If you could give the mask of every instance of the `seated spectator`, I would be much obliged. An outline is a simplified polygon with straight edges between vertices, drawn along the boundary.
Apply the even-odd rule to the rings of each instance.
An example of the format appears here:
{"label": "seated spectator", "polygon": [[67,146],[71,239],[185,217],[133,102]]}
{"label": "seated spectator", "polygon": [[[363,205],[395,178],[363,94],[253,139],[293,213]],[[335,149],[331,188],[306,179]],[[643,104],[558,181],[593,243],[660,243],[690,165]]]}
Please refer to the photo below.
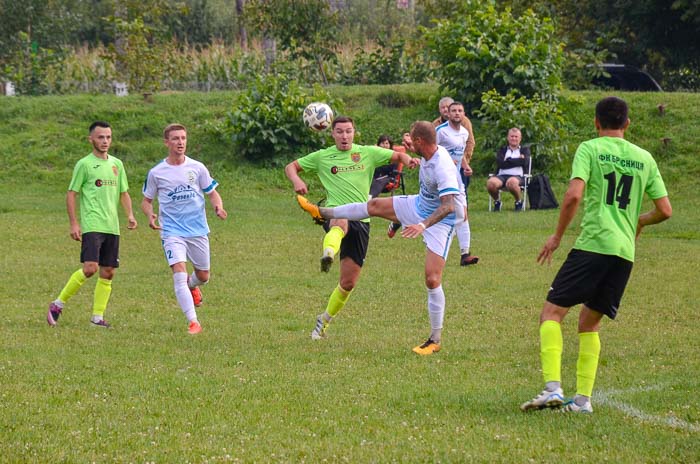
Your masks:
{"label": "seated spectator", "polygon": [[[380,195],[384,191],[386,186],[394,181],[395,181],[398,169],[398,164],[390,164],[378,167],[374,170],[373,180],[370,189],[370,198],[374,198]],[[388,135],[380,135],[376,144],[378,146],[389,149],[392,149],[393,143],[391,139]]]}
{"label": "seated spectator", "polygon": [[497,151],[496,156],[498,171],[496,175],[490,177],[487,181],[487,190],[495,202],[494,211],[498,212],[501,208],[501,203],[499,193],[499,189],[505,187],[515,197],[515,211],[522,211],[523,207],[523,201],[521,189],[525,181],[524,175],[529,166],[530,158],[530,151],[528,147],[521,147],[520,143],[522,138],[521,130],[515,127],[509,130],[507,135],[508,145],[502,147]]}

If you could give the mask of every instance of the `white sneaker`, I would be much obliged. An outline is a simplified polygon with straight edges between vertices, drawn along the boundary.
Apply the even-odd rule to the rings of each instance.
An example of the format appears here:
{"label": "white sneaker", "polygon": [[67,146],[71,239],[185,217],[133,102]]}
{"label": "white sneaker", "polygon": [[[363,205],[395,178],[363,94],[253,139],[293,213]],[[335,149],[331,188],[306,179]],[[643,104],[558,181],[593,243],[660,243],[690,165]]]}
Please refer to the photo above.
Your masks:
{"label": "white sneaker", "polygon": [[558,388],[552,392],[545,389],[537,396],[531,400],[524,403],[520,406],[521,411],[538,410],[548,408],[560,408],[564,402],[564,396],[562,388]]}
{"label": "white sneaker", "polygon": [[330,321],[326,322],[322,314],[317,316],[316,324],[314,329],[312,330],[311,335],[312,340],[320,340],[325,338],[325,333],[327,328]]}
{"label": "white sneaker", "polygon": [[334,260],[334,252],[332,248],[328,247],[324,249],[321,260],[321,271],[328,273]]}
{"label": "white sneaker", "polygon": [[582,413],[589,414],[593,412],[592,406],[590,401],[587,401],[583,406],[579,406],[575,403],[573,399],[566,402],[562,407],[561,412],[567,412]]}

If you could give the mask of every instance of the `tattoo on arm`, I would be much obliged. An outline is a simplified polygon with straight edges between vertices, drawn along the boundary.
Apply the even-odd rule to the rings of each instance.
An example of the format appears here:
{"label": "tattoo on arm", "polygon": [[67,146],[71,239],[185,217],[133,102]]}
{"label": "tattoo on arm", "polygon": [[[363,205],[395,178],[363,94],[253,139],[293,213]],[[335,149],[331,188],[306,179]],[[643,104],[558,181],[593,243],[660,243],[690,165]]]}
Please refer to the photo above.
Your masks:
{"label": "tattoo on arm", "polygon": [[423,222],[426,228],[441,221],[445,217],[454,211],[455,205],[456,195],[445,195],[440,198],[441,202],[439,207],[429,216]]}

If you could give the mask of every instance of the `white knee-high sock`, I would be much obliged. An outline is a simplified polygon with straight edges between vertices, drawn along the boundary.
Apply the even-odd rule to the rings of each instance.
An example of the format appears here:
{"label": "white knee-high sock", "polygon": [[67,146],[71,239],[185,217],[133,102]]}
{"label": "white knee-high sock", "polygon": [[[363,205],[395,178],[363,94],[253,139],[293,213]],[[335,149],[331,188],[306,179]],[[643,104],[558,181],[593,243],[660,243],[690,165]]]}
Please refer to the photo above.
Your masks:
{"label": "white knee-high sock", "polygon": [[197,318],[193,298],[187,283],[188,276],[186,272],[173,272],[174,289],[177,301],[189,322],[197,320]]}
{"label": "white knee-high sock", "polygon": [[338,218],[352,220],[359,220],[369,218],[367,203],[362,203],[354,203],[338,206],[333,208],[329,208],[330,211],[329,218]]}
{"label": "white knee-high sock", "polygon": [[460,249],[461,254],[469,253],[471,237],[469,222],[467,220],[456,225],[456,233],[458,238]]}
{"label": "white knee-high sock", "polygon": [[442,286],[441,285],[433,289],[427,289],[428,295],[428,310],[431,327],[431,338],[434,342],[439,343],[441,338],[441,332],[443,327],[443,323],[445,308],[445,298]]}

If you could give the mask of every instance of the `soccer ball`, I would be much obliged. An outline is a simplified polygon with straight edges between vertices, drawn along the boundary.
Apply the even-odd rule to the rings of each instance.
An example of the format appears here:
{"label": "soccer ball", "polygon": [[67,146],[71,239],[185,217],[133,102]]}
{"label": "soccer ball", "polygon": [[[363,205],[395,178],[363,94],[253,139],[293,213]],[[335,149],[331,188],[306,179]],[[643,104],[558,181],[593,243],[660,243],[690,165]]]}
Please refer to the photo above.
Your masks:
{"label": "soccer ball", "polygon": [[310,103],[304,110],[303,115],[303,120],[306,126],[315,131],[322,131],[330,127],[333,119],[333,113],[331,109],[327,104],[319,102]]}

